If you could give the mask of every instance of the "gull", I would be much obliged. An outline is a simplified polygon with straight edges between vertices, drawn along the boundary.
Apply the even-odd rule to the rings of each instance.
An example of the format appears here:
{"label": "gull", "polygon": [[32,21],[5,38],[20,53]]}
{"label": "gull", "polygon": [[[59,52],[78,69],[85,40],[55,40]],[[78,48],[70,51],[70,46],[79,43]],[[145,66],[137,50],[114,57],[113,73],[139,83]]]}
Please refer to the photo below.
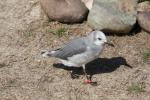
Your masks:
{"label": "gull", "polygon": [[52,50],[42,50],[41,54],[42,54],[43,57],[54,57],[59,58],[63,65],[64,64],[65,66],[78,67],[82,67],[83,69],[84,75],[86,76],[87,80],[86,82],[88,83],[92,82],[90,78],[89,80],[88,74],[87,76],[85,65],[90,62],[98,58],[102,52],[104,48],[105,44],[107,44],[111,46],[113,46],[113,44],[107,42],[107,39],[105,35],[102,31],[96,31],[98,30],[90,32],[87,36],[74,39],[69,42],[60,48]]}

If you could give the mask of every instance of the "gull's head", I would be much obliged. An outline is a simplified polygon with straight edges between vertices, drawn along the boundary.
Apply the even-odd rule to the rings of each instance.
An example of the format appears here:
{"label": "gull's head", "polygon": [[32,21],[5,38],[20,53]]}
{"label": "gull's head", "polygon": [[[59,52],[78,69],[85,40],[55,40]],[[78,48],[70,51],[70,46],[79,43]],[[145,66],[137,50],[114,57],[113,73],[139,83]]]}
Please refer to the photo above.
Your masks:
{"label": "gull's head", "polygon": [[95,45],[105,45],[103,44],[107,43],[107,39],[105,35],[102,31],[92,31],[89,36],[89,37]]}
{"label": "gull's head", "polygon": [[90,40],[92,40],[92,42],[96,45],[102,45],[107,44],[114,47],[114,45],[110,43],[107,42],[107,39],[105,34],[101,31],[92,31],[89,36]]}

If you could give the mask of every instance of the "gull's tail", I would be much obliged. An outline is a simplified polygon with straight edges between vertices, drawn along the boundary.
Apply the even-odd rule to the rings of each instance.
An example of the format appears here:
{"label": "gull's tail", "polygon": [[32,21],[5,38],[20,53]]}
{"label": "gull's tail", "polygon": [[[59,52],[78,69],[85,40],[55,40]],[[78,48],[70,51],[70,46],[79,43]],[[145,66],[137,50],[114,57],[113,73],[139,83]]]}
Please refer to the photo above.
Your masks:
{"label": "gull's tail", "polygon": [[56,50],[41,50],[41,55],[44,57],[53,57],[56,52]]}

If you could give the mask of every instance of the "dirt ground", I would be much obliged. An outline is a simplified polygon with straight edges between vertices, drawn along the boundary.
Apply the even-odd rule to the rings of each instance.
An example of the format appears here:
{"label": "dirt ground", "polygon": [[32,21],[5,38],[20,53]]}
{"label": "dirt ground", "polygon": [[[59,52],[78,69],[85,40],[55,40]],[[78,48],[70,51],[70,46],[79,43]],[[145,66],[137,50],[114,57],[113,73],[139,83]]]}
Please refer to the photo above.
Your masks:
{"label": "dirt ground", "polygon": [[[108,40],[116,46],[114,48],[106,46],[100,58],[94,61],[87,65],[87,70],[88,74],[92,76],[92,80],[98,83],[94,85],[90,85],[82,84],[85,78],[83,75],[82,69],[67,69],[63,67],[59,68],[52,65],[58,62],[58,60],[54,58],[42,58],[40,55],[40,50],[50,48],[58,47],[62,44],[73,38],[83,36],[87,34],[85,33],[91,31],[86,22],[79,24],[70,25],[58,23],[58,22],[46,20],[45,16],[41,12],[38,0],[1,0],[0,5],[0,100],[150,100],[150,63],[143,58],[143,53],[150,50],[150,34],[136,29],[129,35],[118,36],[116,35],[107,35]],[[52,34],[52,31],[60,29],[65,27],[65,32],[62,37]],[[127,66],[128,63],[131,66]]]}

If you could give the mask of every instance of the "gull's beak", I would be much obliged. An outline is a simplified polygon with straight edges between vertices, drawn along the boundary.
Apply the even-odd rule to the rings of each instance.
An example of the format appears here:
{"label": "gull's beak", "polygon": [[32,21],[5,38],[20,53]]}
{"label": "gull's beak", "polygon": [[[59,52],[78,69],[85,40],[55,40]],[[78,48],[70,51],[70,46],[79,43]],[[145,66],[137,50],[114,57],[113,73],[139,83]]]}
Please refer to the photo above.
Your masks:
{"label": "gull's beak", "polygon": [[114,44],[107,42],[104,43],[110,46],[114,47]]}

